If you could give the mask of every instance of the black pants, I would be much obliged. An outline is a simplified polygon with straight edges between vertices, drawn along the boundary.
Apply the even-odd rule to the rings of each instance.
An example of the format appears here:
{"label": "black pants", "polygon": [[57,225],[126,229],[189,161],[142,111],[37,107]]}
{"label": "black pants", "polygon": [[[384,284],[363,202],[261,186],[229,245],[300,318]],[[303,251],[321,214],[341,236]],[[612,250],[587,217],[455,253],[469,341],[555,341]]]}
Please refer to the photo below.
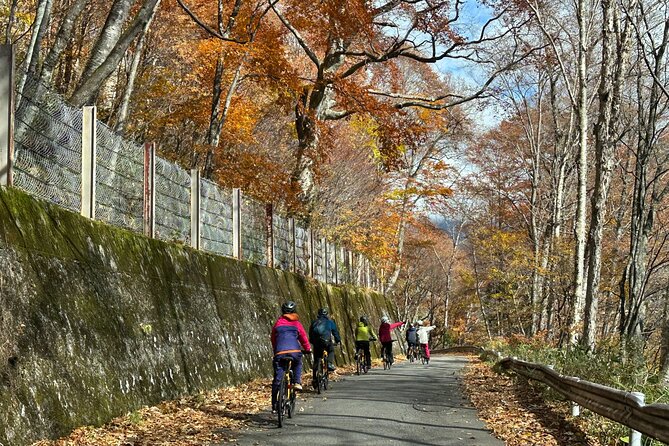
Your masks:
{"label": "black pants", "polygon": [[313,366],[313,377],[315,381],[317,371],[320,364],[321,359],[324,351],[328,351],[328,356],[327,361],[330,368],[334,368],[334,343],[330,341],[324,342],[316,342],[313,346],[313,353],[314,357]]}
{"label": "black pants", "polygon": [[371,362],[370,343],[369,341],[357,341],[355,342],[356,352],[361,349],[364,351],[365,359],[368,368],[372,367],[371,366]]}
{"label": "black pants", "polygon": [[384,342],[382,343],[383,347],[383,349],[386,353],[390,361],[390,364],[394,362],[392,351],[393,342],[391,341],[389,342]]}

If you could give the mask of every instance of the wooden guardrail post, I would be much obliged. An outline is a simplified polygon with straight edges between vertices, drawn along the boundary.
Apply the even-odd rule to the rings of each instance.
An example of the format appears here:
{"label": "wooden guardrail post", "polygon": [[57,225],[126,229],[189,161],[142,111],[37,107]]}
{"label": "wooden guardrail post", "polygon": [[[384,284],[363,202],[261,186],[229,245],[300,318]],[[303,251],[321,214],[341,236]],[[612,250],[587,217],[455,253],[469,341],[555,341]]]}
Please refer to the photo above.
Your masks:
{"label": "wooden guardrail post", "polygon": [[[633,429],[630,429],[630,439],[629,446],[641,446],[642,444],[641,440],[642,440],[642,433]],[[645,397],[644,393],[638,392],[631,392],[632,398],[642,407],[645,403]]]}
{"label": "wooden guardrail post", "polygon": [[12,166],[14,146],[14,59],[14,45],[0,45],[0,186],[8,187],[12,185]]}

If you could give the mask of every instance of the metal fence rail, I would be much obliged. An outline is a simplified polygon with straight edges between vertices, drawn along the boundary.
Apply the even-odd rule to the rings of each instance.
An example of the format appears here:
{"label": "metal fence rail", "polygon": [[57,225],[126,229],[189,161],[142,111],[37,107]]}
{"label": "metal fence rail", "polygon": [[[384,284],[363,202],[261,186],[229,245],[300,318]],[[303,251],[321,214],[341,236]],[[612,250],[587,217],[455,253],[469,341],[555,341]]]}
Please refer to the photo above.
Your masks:
{"label": "metal fence rail", "polygon": [[636,392],[627,392],[612,388],[575,377],[565,376],[543,365],[524,361],[513,358],[503,358],[498,363],[501,367],[533,380],[541,382],[556,390],[577,404],[636,431],[632,433],[630,445],[640,444],[640,436],[638,432],[669,444],[669,404],[655,404],[645,405],[643,394]]}
{"label": "metal fence rail", "polygon": [[311,228],[273,211],[273,207],[245,196],[238,190],[227,190],[208,180],[201,179],[198,170],[188,171],[173,163],[155,156],[155,144],[141,145],[117,134],[105,124],[97,120],[95,107],[75,108],[38,79],[28,78],[22,90],[17,92],[11,70],[13,46],[0,46],[0,91],[9,93],[0,97],[0,134],[8,137],[0,137],[0,183],[4,186],[17,186],[32,195],[86,216],[166,241],[187,244],[194,248],[282,269],[336,284],[345,283],[380,288],[371,271],[354,271],[350,257],[362,258],[358,252],[354,255],[315,235]]}

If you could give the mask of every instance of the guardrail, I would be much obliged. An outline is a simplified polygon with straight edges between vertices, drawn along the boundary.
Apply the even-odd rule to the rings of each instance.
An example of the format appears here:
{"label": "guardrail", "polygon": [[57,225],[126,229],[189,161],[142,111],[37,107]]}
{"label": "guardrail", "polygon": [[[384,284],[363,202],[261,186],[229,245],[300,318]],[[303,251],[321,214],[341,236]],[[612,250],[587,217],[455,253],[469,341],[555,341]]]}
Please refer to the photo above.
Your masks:
{"label": "guardrail", "polygon": [[519,360],[515,358],[502,358],[498,352],[485,351],[482,355],[487,356],[493,355],[498,361],[498,366],[533,380],[541,382],[556,390],[575,403],[572,408],[572,415],[579,416],[579,405],[616,422],[631,428],[630,446],[641,446],[641,433],[647,436],[669,444],[669,404],[644,404],[644,394],[639,392],[627,392],[584,380],[576,377],[564,376],[555,371],[549,366]]}

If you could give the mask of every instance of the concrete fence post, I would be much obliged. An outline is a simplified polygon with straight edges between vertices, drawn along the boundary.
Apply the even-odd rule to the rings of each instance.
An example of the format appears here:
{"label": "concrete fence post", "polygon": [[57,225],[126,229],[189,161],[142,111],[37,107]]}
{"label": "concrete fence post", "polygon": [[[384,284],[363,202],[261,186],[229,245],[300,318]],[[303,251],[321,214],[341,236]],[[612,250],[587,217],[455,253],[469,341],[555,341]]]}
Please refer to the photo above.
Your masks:
{"label": "concrete fence post", "polygon": [[297,255],[296,232],[295,221],[292,217],[288,220],[290,235],[291,257],[291,271],[296,274],[297,271]]}
{"label": "concrete fence post", "polygon": [[8,187],[13,185],[12,169],[14,146],[14,109],[15,105],[14,86],[14,64],[15,58],[13,45],[0,45],[0,186]]}
{"label": "concrete fence post", "polygon": [[154,238],[155,236],[155,143],[146,143],[144,147],[144,202],[143,211],[144,233],[147,237]]}
{"label": "concrete fence post", "polygon": [[273,203],[267,203],[265,209],[265,223],[266,241],[266,245],[267,267],[273,268],[275,263],[274,260],[274,236],[273,213]]}
{"label": "concrete fence post", "polygon": [[96,148],[97,144],[96,135],[96,106],[83,106],[82,134],[82,159],[81,182],[81,215],[91,219],[95,219],[96,195]]}
{"label": "concrete fence post", "polygon": [[339,246],[335,244],[334,243],[333,250],[333,264],[334,272],[333,276],[334,284],[337,285],[339,284],[338,279],[338,257]]}
{"label": "concrete fence post", "polygon": [[328,242],[326,238],[322,236],[321,241],[322,252],[323,264],[323,282],[327,284],[328,283],[329,269],[329,257]]}
{"label": "concrete fence post", "polygon": [[316,264],[315,259],[315,254],[314,231],[310,227],[307,231],[308,239],[308,244],[309,260],[308,271],[309,269],[308,275],[313,278],[316,278],[316,273],[315,268]]}
{"label": "concrete fence post", "polygon": [[[642,434],[634,429],[630,429],[630,439],[629,446],[642,446]],[[645,397],[644,393],[638,392],[631,392],[632,397],[640,406],[644,406],[645,402]]]}
{"label": "concrete fence post", "polygon": [[201,208],[200,204],[201,196],[200,188],[201,190],[200,171],[197,169],[191,169],[191,204],[190,208],[191,220],[191,247],[199,250],[201,243]]}
{"label": "concrete fence post", "polygon": [[353,275],[353,253],[352,251],[347,249],[346,252],[348,261],[347,264],[348,284],[354,284],[355,282]]}
{"label": "concrete fence post", "polygon": [[364,258],[365,278],[365,287],[370,288],[371,286],[371,281],[370,266],[368,258]]}
{"label": "concrete fence post", "polygon": [[237,259],[242,259],[241,229],[241,189],[235,187],[232,191],[232,214],[233,251],[232,256]]}

